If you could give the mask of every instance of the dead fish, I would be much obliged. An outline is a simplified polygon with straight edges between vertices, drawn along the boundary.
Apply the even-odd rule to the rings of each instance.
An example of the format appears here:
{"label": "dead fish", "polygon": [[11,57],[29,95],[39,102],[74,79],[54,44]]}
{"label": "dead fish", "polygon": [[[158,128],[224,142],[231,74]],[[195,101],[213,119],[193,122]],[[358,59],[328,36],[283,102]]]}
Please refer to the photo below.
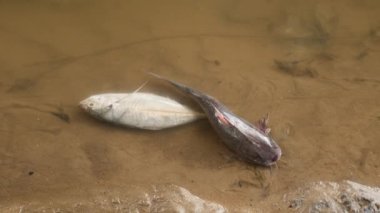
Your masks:
{"label": "dead fish", "polygon": [[94,95],[80,102],[80,107],[94,116],[100,119],[117,124],[149,130],[158,130],[182,125],[196,120],[205,117],[204,114],[197,112],[178,102],[169,98],[149,93],[135,92],[131,93],[111,93]]}
{"label": "dead fish", "polygon": [[268,117],[265,117],[259,121],[256,127],[233,113],[217,100],[214,98],[197,90],[191,88],[153,73],[149,73],[152,75],[168,82],[186,94],[190,95],[200,106],[204,111],[213,127],[222,139],[229,149],[233,150],[239,157],[248,162],[266,166],[272,165],[281,158],[282,152],[280,148],[273,139],[269,135],[270,130],[267,125],[268,123]]}

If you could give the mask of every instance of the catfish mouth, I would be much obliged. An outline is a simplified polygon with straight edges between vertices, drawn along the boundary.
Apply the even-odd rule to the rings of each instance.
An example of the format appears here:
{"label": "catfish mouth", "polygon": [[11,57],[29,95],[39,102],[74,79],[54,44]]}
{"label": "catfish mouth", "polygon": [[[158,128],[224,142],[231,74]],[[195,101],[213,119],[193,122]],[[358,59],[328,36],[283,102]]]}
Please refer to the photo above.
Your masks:
{"label": "catfish mouth", "polygon": [[279,156],[275,156],[271,161],[267,161],[265,162],[265,166],[271,166],[276,164],[279,158]]}
{"label": "catfish mouth", "polygon": [[278,149],[275,149],[274,153],[269,156],[263,157],[262,157],[259,155],[253,158],[248,158],[247,160],[250,162],[252,162],[258,165],[265,166],[270,166],[275,165],[277,161],[281,158],[282,153],[280,148],[276,148]]}
{"label": "catfish mouth", "polygon": [[276,149],[276,153],[274,155],[271,159],[264,162],[265,165],[267,166],[271,166],[275,164],[276,164],[276,162],[280,159],[282,154],[281,149],[277,148],[279,149]]}
{"label": "catfish mouth", "polygon": [[255,161],[254,163],[260,166],[264,166],[269,167],[275,165],[277,162],[277,160],[268,160],[266,161]]}

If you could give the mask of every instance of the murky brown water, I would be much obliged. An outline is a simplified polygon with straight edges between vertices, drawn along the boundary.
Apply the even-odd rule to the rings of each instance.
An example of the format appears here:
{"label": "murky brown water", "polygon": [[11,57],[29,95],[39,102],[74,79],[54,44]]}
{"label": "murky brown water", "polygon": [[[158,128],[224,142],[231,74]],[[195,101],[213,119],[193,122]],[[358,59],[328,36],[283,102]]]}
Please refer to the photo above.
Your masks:
{"label": "murky brown water", "polygon": [[[36,202],[67,210],[83,203],[90,205],[95,198],[113,199],[141,193],[137,187],[147,188],[153,185],[170,183],[184,187],[198,196],[221,204],[232,211],[248,210],[252,207],[269,211],[286,210],[286,206],[274,201],[288,191],[296,188],[306,182],[325,180],[337,181],[347,179],[370,185],[380,185],[380,1],[374,1],[231,1],[93,1],[53,0],[21,1],[0,1],[0,207],[4,210],[23,208]],[[277,168],[262,168],[249,165],[235,159],[233,154],[226,148],[205,120],[169,130],[154,132],[142,131],[112,126],[93,119],[80,110],[76,103],[88,96],[100,92],[132,91],[149,78],[145,73],[148,69],[208,93],[218,98],[235,112],[252,122],[269,112],[273,136],[281,146],[284,154]],[[162,86],[153,80],[145,90],[154,92]]]}

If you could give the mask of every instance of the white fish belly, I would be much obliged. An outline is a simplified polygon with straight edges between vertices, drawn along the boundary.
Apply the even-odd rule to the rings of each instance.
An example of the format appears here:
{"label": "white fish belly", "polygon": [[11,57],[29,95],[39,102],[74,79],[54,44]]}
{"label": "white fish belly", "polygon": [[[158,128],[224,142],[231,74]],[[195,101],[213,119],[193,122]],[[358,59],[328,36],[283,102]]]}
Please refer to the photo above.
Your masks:
{"label": "white fish belly", "polygon": [[133,94],[128,94],[112,104],[112,109],[105,113],[103,119],[119,124],[145,129],[156,130],[168,128],[188,123],[205,116],[203,114],[195,111],[169,98],[147,93],[131,93]]}

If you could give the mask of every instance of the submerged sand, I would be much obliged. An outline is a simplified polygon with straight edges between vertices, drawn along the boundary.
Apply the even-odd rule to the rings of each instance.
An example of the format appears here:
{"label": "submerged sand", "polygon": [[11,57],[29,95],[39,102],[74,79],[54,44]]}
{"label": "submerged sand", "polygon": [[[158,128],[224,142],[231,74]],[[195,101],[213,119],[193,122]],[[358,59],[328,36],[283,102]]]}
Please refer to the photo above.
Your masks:
{"label": "submerged sand", "polygon": [[[34,1],[0,1],[0,209],[12,211],[43,209],[45,204],[51,208],[72,211],[80,211],[72,206],[86,202],[88,209],[97,209],[100,200],[110,201],[109,212],[116,209],[112,203],[118,197],[136,198],[156,186],[171,184],[178,186],[205,200],[218,203],[228,210],[251,209],[271,211],[286,210],[287,206],[276,198],[311,182],[349,180],[372,186],[380,186],[380,53],[380,2],[374,1],[190,1],[71,1],[38,0]],[[92,118],[79,109],[78,102],[92,94],[108,92],[131,92],[150,78],[145,71],[153,71],[203,91],[217,98],[242,117],[253,122],[269,112],[273,137],[283,149],[283,155],[276,168],[263,168],[241,162],[228,150],[205,120],[169,130],[153,132],[118,127],[106,124]],[[152,79],[144,91],[177,96],[171,89]]]}

